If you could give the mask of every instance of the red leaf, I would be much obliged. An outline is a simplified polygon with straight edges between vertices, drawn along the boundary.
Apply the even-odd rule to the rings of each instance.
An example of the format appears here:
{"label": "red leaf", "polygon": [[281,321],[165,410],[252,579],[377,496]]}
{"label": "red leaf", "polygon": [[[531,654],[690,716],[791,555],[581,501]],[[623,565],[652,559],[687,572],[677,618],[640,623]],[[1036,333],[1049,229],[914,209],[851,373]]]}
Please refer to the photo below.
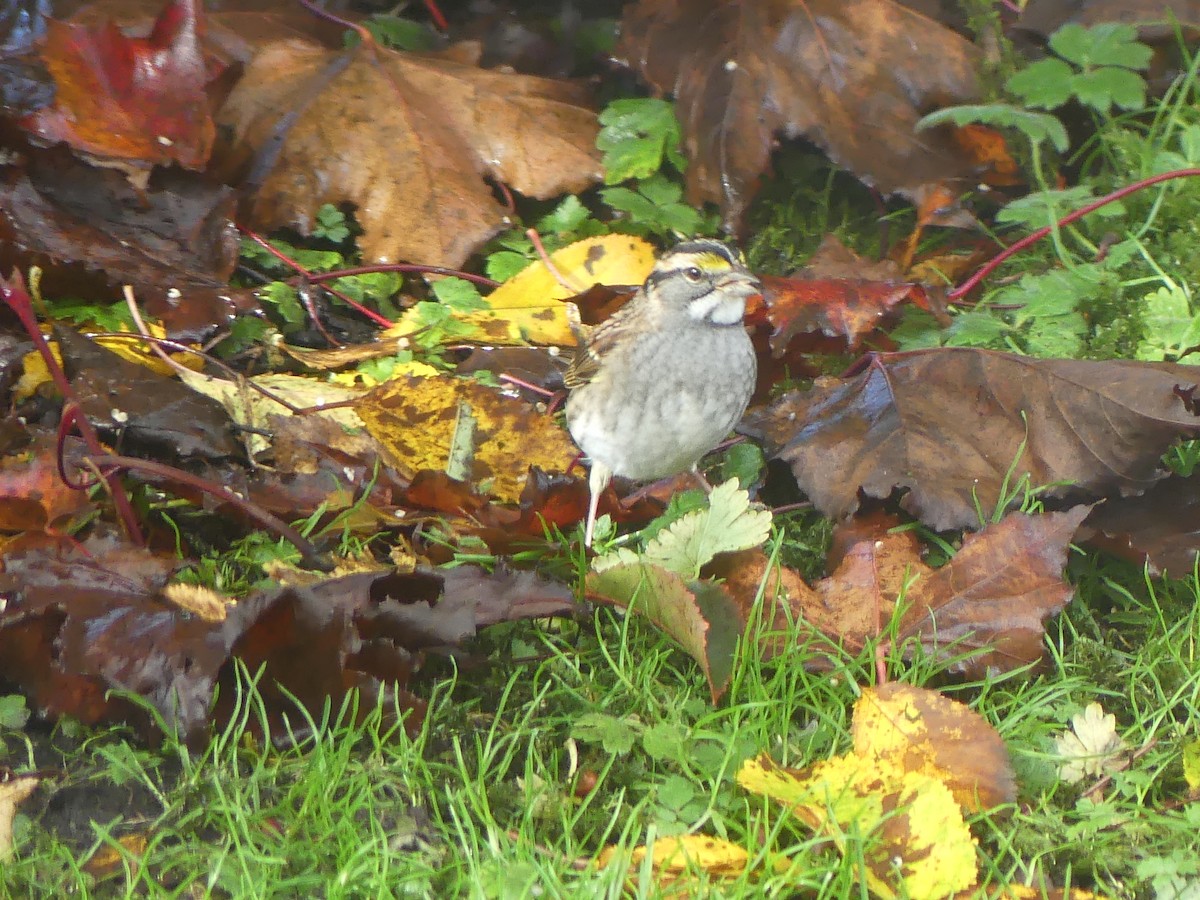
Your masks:
{"label": "red leaf", "polygon": [[53,76],[57,90],[56,104],[23,119],[22,128],[45,141],[68,143],[72,148],[92,155],[154,165],[176,163],[187,168],[202,170],[209,159],[215,134],[205,85],[218,71],[207,65],[200,48],[202,23],[195,0],[174,0],[164,8],[148,38],[128,38],[112,23],[93,29],[51,20],[41,58]]}

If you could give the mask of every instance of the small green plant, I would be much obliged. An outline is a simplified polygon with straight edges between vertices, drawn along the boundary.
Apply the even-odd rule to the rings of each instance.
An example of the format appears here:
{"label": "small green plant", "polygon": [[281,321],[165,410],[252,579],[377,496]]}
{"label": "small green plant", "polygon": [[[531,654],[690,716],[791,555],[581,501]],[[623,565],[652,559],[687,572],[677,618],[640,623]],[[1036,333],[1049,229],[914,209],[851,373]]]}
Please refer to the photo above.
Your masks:
{"label": "small green plant", "polygon": [[1146,104],[1146,82],[1139,72],[1148,67],[1153,50],[1137,41],[1137,31],[1133,26],[1103,22],[1090,28],[1075,24],[1064,25],[1050,37],[1049,46],[1055,56],[1034,62],[1013,74],[1004,87],[1014,101],[950,107],[922,118],[917,127],[929,127],[949,122],[958,125],[975,123],[1013,129],[1024,135],[1032,145],[1034,164],[1038,164],[1040,146],[1047,141],[1061,154],[1069,148],[1068,133],[1058,118],[1042,110],[1057,110],[1074,100],[1093,110],[1103,119],[1107,119],[1115,107],[1126,110],[1141,110]]}
{"label": "small green plant", "polygon": [[646,235],[685,236],[716,233],[716,217],[705,215],[684,200],[679,178],[686,169],[687,162],[680,149],[681,129],[672,104],[658,98],[614,100],[600,115],[601,130],[596,145],[603,153],[606,187],[600,191],[601,198],[613,210],[624,215],[620,230]]}
{"label": "small green plant", "polygon": [[1030,107],[1050,110],[1060,108],[1073,99],[1107,117],[1115,106],[1127,110],[1142,110],[1146,101],[1146,81],[1139,73],[1150,65],[1153,54],[1151,48],[1139,42],[1137,30],[1132,24],[1103,23],[1088,27],[1072,23],[1059,28],[1049,39],[1049,49],[1056,55],[1035,62],[1013,75],[1005,87]]}

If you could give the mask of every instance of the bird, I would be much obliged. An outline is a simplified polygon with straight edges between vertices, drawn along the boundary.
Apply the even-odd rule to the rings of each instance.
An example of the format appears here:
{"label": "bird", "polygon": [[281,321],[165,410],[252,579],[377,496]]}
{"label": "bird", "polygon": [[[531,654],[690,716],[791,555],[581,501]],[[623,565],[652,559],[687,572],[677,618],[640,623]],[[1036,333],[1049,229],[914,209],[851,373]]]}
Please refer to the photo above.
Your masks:
{"label": "bird", "polygon": [[762,290],[740,253],[718,240],[698,239],[682,242],[661,254],[643,285],[621,309],[596,327],[574,324],[577,348],[563,379],[569,391],[565,406],[566,428],[589,462],[589,506],[583,546],[591,548],[599,497],[614,475],[644,483],[694,469],[701,458],[725,438],[742,417],[753,392],[757,371],[756,355],[743,323],[747,300]]}

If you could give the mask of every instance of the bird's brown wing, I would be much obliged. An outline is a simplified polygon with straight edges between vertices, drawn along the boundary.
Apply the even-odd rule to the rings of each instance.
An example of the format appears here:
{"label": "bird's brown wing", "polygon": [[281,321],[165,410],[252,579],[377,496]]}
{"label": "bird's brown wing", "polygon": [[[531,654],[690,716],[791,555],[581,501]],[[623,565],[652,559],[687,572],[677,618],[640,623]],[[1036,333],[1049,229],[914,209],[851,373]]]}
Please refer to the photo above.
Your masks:
{"label": "bird's brown wing", "polygon": [[592,381],[600,371],[606,356],[636,322],[639,307],[631,300],[608,319],[596,326],[585,325],[578,321],[577,316],[570,318],[570,324],[576,338],[577,346],[572,360],[564,375],[564,383],[570,389],[578,388]]}

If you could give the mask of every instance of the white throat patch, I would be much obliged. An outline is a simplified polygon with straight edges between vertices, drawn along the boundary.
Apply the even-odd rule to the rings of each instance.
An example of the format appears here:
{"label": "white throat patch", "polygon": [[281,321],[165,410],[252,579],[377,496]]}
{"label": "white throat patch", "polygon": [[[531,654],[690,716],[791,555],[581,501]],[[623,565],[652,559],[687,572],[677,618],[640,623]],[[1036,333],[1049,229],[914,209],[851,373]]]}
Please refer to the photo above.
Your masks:
{"label": "white throat patch", "polygon": [[745,298],[740,296],[733,297],[723,296],[714,291],[691,302],[687,308],[687,315],[695,321],[706,321],[715,325],[728,326],[740,323],[744,317],[745,307]]}

